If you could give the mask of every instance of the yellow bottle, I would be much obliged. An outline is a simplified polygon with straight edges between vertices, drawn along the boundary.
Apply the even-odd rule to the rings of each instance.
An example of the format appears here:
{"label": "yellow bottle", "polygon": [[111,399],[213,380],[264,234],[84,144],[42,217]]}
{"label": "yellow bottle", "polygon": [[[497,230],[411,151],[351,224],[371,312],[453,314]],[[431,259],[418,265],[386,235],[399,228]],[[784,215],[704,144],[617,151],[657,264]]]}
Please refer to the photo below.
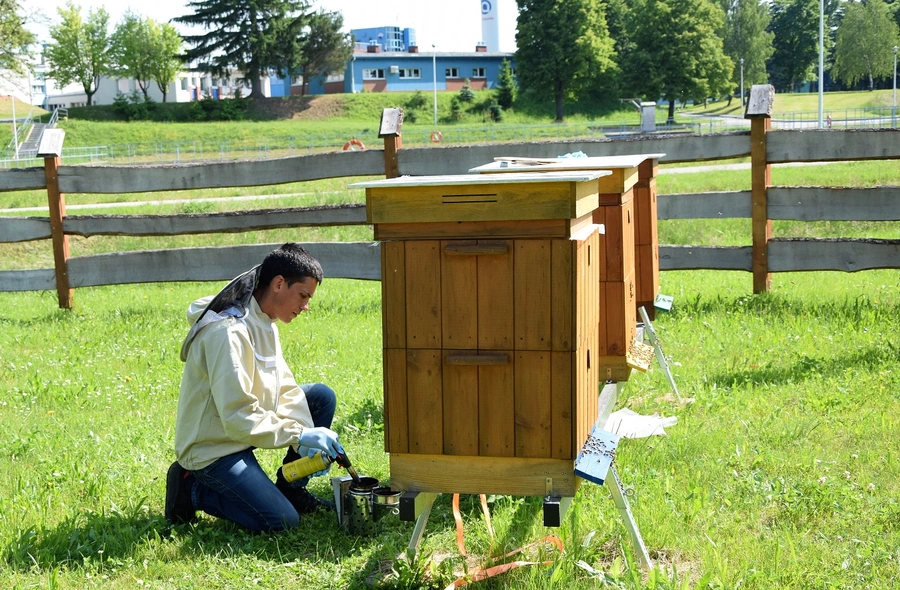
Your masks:
{"label": "yellow bottle", "polygon": [[324,450],[311,456],[299,459],[286,464],[282,465],[282,470],[284,477],[288,482],[292,482],[327,468],[333,461]]}

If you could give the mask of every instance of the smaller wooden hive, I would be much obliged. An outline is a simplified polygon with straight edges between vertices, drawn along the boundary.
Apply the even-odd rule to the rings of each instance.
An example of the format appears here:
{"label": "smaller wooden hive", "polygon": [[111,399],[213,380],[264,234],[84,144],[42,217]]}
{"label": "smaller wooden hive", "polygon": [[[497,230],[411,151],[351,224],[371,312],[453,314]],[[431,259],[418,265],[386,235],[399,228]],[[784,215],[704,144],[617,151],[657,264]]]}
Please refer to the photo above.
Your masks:
{"label": "smaller wooden hive", "polygon": [[598,205],[597,180],[610,172],[582,171],[543,174],[473,175],[398,178],[352,185],[366,189],[367,214],[382,247],[382,302],[384,362],[385,447],[391,456],[391,488],[404,491],[573,496],[578,484],[572,464],[597,417],[599,370],[596,362],[599,319],[599,228],[592,217]]}
{"label": "smaller wooden hive", "polygon": [[610,175],[598,178],[599,205],[593,215],[594,223],[604,225],[605,233],[600,239],[600,329],[598,359],[603,380],[626,381],[631,373],[626,360],[637,334],[637,308],[654,299],[658,288],[658,246],[656,242],[656,215],[655,174],[657,161],[664,153],[571,158],[550,158],[506,157],[469,170],[484,174],[520,173],[524,171],[551,173],[563,171],[610,170]]}

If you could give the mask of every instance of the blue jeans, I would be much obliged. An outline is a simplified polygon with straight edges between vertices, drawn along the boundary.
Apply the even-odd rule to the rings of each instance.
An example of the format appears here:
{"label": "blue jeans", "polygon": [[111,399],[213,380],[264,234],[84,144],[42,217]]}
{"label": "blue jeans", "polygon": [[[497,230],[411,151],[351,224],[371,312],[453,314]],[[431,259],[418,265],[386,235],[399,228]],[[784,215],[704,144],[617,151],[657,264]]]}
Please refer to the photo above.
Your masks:
{"label": "blue jeans", "polygon": [[[298,526],[300,518],[296,510],[258,464],[252,447],[243,451],[217,459],[214,463],[200,470],[191,472],[195,479],[191,494],[194,507],[216,517],[232,521],[245,528],[255,532],[277,531]],[[331,388],[322,384],[308,384],[299,386],[304,390],[314,425],[330,428],[336,408],[336,396]],[[296,482],[304,486],[306,482]]]}

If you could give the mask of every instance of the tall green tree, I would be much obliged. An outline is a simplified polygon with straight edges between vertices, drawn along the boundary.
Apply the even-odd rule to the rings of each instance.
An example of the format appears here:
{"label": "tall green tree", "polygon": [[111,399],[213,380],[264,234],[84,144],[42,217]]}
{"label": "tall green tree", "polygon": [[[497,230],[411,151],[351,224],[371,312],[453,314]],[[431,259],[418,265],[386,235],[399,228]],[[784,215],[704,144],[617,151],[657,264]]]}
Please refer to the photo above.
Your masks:
{"label": "tall green tree", "polygon": [[8,70],[17,74],[25,74],[28,67],[29,47],[36,40],[35,35],[25,28],[25,20],[20,14],[20,6],[17,0],[0,0],[0,70]]}
{"label": "tall green tree", "polygon": [[816,77],[815,69],[818,62],[819,4],[819,0],[772,0],[769,8],[771,17],[769,29],[774,35],[773,43],[774,51],[767,65],[770,82],[775,86],[776,90],[793,92],[798,84]]}
{"label": "tall green tree", "polygon": [[349,33],[342,32],[343,24],[343,16],[338,12],[319,11],[310,15],[296,46],[296,51],[292,57],[291,61],[295,71],[303,76],[301,95],[305,95],[310,80],[317,77],[326,77],[337,70],[343,72],[353,52],[353,41]]}
{"label": "tall green tree", "polygon": [[768,28],[770,20],[767,4],[756,0],[718,0],[725,13],[725,26],[722,34],[724,51],[731,59],[735,66],[731,82],[734,88],[740,92],[741,76],[741,61],[743,58],[743,78],[745,90],[755,83],[764,83],[768,81],[766,63],[774,51],[773,41],[774,35]]}
{"label": "tall green tree", "polygon": [[709,0],[643,0],[632,3],[628,20],[628,35],[630,48],[620,63],[627,86],[634,94],[654,99],[661,97],[668,101],[668,122],[674,122],[675,100],[700,99],[730,92],[733,63],[724,52],[722,39],[719,34],[724,24],[724,11]]}
{"label": "tall green tree", "polygon": [[114,63],[114,73],[120,77],[134,79],[146,100],[149,87],[152,81],[152,72],[153,62],[157,57],[155,51],[155,37],[157,33],[158,25],[151,19],[143,17],[128,9],[124,15],[121,22],[117,25],[111,39],[111,51]]}
{"label": "tall green tree", "polygon": [[556,121],[563,121],[565,101],[573,99],[582,90],[589,87],[596,76],[614,67],[613,42],[609,35],[606,23],[604,5],[600,0],[517,0],[519,10],[516,38],[518,48],[515,55],[517,66],[517,80],[522,90],[534,93],[550,93],[554,98]]}
{"label": "tall green tree", "polygon": [[874,90],[874,79],[891,76],[893,72],[893,47],[898,44],[898,27],[891,17],[888,7],[882,0],[868,0],[864,2],[849,2],[840,26],[837,30],[832,71],[833,78],[853,87],[861,80],[867,80],[869,90]]}
{"label": "tall green tree", "polygon": [[184,69],[180,57],[183,50],[183,38],[170,23],[162,23],[158,25],[157,33],[154,38],[156,58],[151,65],[151,77],[156,83],[163,96],[163,102],[167,101],[168,88],[170,83],[178,79],[178,74]]}
{"label": "tall green tree", "polygon": [[50,35],[53,40],[47,47],[46,54],[50,63],[48,73],[61,87],[74,82],[81,84],[87,98],[87,105],[91,105],[93,96],[98,89],[101,77],[111,72],[113,64],[110,39],[108,28],[109,16],[104,8],[91,9],[86,20],[81,17],[81,9],[70,1],[65,6],[57,9],[62,22],[50,28]]}
{"label": "tall green tree", "polygon": [[509,60],[505,59],[501,62],[500,70],[497,82],[497,100],[499,105],[504,109],[511,109],[517,97],[517,84]]}
{"label": "tall green tree", "polygon": [[263,98],[261,77],[269,71],[282,68],[283,45],[294,41],[300,34],[307,17],[308,3],[304,0],[191,0],[187,5],[194,13],[172,19],[176,22],[203,29],[206,33],[184,36],[185,42],[191,46],[183,57],[197,69],[219,76],[226,76],[231,68],[239,69],[251,86],[250,98]]}

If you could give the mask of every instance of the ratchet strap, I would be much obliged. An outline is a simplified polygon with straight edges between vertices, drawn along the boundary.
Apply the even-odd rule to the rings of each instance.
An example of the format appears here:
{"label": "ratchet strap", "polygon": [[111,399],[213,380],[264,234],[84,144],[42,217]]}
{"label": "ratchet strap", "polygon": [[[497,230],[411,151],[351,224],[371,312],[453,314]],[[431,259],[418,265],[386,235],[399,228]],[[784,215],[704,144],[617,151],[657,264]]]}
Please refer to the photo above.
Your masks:
{"label": "ratchet strap", "polygon": [[[549,560],[544,562],[518,560],[492,566],[484,569],[477,570],[466,577],[459,578],[447,586],[445,590],[451,590],[472,582],[476,582],[502,574],[519,567],[534,565],[549,565],[554,562]],[[457,530],[457,543],[460,554],[466,556],[462,519],[459,504],[459,493],[453,495],[452,502],[452,508]],[[536,546],[546,543],[553,544],[561,553],[564,549],[562,541],[557,537],[551,535],[512,551],[496,559],[502,560],[516,555]],[[487,527],[493,542],[494,536],[485,494],[481,494],[480,497],[482,510],[485,516]]]}

